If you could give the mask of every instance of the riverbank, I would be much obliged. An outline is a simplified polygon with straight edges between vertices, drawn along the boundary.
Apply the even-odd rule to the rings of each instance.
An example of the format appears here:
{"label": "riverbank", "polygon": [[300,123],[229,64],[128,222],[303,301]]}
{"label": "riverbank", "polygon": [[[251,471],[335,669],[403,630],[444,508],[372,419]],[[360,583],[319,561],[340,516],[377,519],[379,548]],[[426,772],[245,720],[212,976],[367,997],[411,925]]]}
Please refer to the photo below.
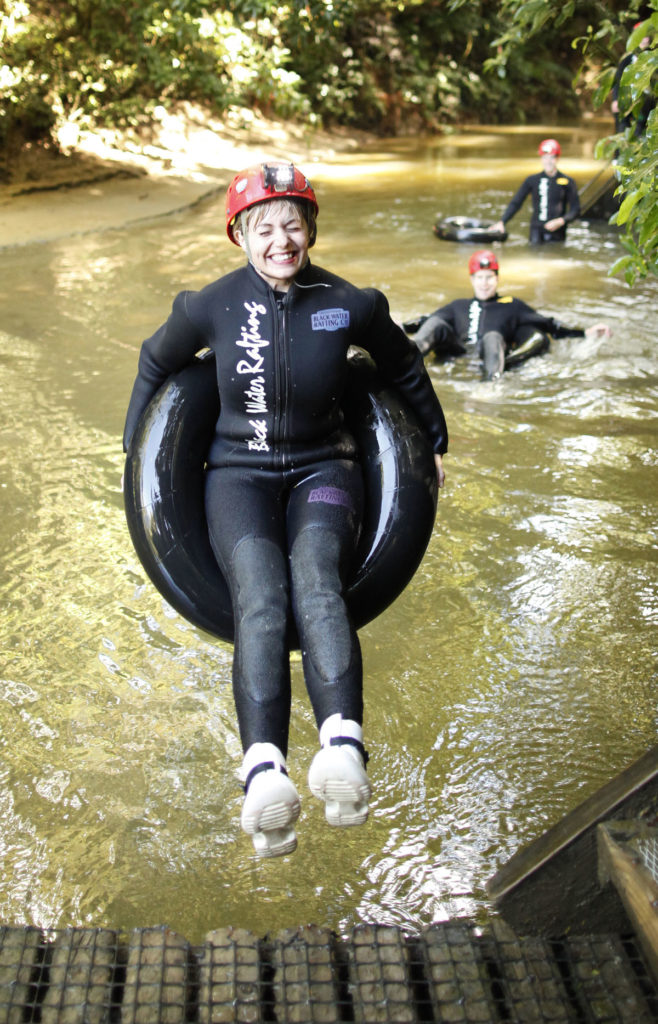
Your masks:
{"label": "riverbank", "polygon": [[9,182],[0,188],[0,248],[49,241],[62,236],[121,227],[186,208],[215,192],[222,193],[238,169],[269,157],[290,158],[307,168],[333,160],[342,153],[356,151],[369,140],[365,133],[316,131],[258,117],[250,111],[235,111],[222,120],[191,104],[182,104],[172,113],[159,108],[149,127],[143,130],[80,132],[70,125],[60,134],[60,152],[35,148],[25,150],[13,163]]}

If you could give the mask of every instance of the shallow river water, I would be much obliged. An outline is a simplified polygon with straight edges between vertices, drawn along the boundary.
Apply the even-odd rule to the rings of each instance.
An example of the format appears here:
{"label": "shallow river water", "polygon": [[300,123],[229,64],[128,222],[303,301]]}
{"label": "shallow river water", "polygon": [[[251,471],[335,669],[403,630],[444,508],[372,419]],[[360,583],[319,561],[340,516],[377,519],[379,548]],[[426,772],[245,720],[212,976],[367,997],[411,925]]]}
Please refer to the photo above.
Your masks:
{"label": "shallow river water", "polygon": [[[0,921],[53,926],[88,924],[127,928],[165,923],[198,942],[209,928],[232,924],[260,933],[311,922],[343,931],[364,920],[415,928],[461,914],[483,920],[489,909],[483,885],[499,865],[656,743],[656,627],[658,620],[656,524],[658,365],[655,348],[656,280],[629,287],[606,272],[621,250],[615,230],[604,223],[577,223],[564,246],[534,252],[526,246],[527,209],[512,221],[509,241],[499,248],[502,288],[577,326],[605,319],[614,331],[610,340],[568,339],[494,383],[483,383],[465,362],[430,368],[450,425],[451,443],[435,531],[421,569],[397,603],[361,631],[366,673],[366,735],[375,796],[368,825],[348,831],[330,829],[305,787],[305,775],[317,743],[298,661],[294,663],[294,700],[289,767],[304,797],[295,855],[272,862],[258,861],[240,830],[239,746],[231,695],[231,650],[184,622],[153,590],[131,547],[122,510],[120,438],[140,342],[164,319],[179,288],[200,286],[242,261],[223,235],[220,198],[140,226],[0,250],[2,432],[0,562]],[[498,216],[521,177],[537,168],[536,145],[543,136],[559,134],[565,154],[560,166],[584,185],[599,169],[592,156],[596,129],[475,130],[440,139],[394,141],[316,168],[307,164],[321,203],[315,262],[388,294],[394,315],[402,321],[469,292],[466,263],[472,247],[436,240],[431,229],[438,215]]]}

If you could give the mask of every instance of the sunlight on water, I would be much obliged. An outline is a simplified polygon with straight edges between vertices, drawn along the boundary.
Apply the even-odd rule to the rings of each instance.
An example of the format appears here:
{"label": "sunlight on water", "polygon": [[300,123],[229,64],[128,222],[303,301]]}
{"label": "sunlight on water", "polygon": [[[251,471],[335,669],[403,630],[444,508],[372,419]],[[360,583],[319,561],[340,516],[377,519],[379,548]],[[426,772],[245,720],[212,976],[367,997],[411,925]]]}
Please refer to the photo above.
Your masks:
{"label": "sunlight on water", "polygon": [[[488,908],[483,885],[502,862],[656,742],[655,630],[658,619],[655,501],[651,482],[658,460],[654,426],[658,403],[658,374],[652,318],[658,287],[649,280],[632,292],[606,272],[620,250],[613,228],[596,222],[573,225],[567,244],[547,253],[527,250],[527,210],[518,214],[501,254],[501,287],[575,326],[606,319],[614,329],[611,340],[567,339],[497,382],[483,383],[467,362],[429,368],[452,430],[447,482],[431,544],[415,579],[392,608],[362,630],[366,680],[366,734],[375,797],[367,826],[347,832],[330,830],[304,782],[317,740],[298,659],[293,661],[293,717],[289,767],[303,795],[298,852],[278,862],[258,862],[239,828],[241,755],[231,695],[231,648],[202,634],[175,614],[152,588],[130,544],[122,510],[120,438],[140,342],[164,319],[179,288],[197,287],[240,264],[243,256],[224,237],[218,200],[134,229],[81,236],[0,253],[2,430],[5,456],[0,465],[3,659],[0,689],[0,915],[5,922],[108,925],[125,928],[165,922],[196,942],[210,928],[233,924],[261,933],[310,921],[342,931],[363,920],[417,927],[458,915],[482,917]],[[438,215],[498,216],[520,176],[535,168],[536,142],[553,128],[473,131],[425,141],[388,140],[376,151],[309,168],[321,202],[316,262],[388,294],[394,314],[403,320],[468,292],[468,248],[436,240],[431,228]],[[563,131],[564,167],[583,183],[595,173],[593,128]]]}

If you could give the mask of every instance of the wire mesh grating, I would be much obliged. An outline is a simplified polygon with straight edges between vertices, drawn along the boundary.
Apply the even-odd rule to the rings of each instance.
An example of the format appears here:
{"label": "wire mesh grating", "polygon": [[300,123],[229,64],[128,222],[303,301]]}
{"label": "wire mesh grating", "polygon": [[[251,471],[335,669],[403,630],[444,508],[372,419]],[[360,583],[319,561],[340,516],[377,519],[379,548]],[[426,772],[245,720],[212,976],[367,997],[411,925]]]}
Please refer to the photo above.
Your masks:
{"label": "wire mesh grating", "polygon": [[445,922],[413,936],[394,926],[362,925],[343,938],[324,928],[303,926],[260,938],[241,928],[221,928],[209,933],[200,947],[166,927],[138,929],[124,935],[108,929],[74,929],[43,931],[36,928],[0,927],[0,1024],[114,1024],[216,1024],[280,1022],[287,1024],[339,1024],[344,1021],[393,1024],[447,1022],[470,1024],[531,1021],[649,1024],[657,1019],[658,997],[633,941],[615,936],[567,937],[561,939],[521,938],[499,919],[485,930],[468,921]]}
{"label": "wire mesh grating", "polygon": [[636,841],[638,852],[645,866],[649,871],[656,882],[658,882],[658,835],[652,834],[653,835],[640,837]]}

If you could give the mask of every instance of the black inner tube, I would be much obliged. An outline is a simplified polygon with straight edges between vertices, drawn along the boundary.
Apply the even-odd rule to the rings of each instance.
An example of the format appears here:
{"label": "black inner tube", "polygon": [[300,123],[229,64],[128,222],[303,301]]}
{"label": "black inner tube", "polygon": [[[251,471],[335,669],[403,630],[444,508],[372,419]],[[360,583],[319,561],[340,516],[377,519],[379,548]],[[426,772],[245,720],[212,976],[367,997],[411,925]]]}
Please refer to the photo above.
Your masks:
{"label": "black inner tube", "polygon": [[[224,641],[233,641],[233,617],[228,588],[214,558],[208,536],[204,507],[205,460],[219,412],[214,356],[208,354],[168,379],[145,410],[135,433],[124,471],[124,502],[129,532],[139,558],[152,582],[172,607],[193,624]],[[435,519],[438,493],[432,449],[414,414],[395,389],[382,382],[371,359],[359,350],[350,350],[348,382],[343,407],[346,422],[357,442],[364,478],[366,499],[363,522],[353,571],[346,593],[346,600],[357,629],[373,619],[396,599],[415,573],[429,543]]]}
{"label": "black inner tube", "polygon": [[433,229],[435,235],[442,240],[479,243],[480,242],[489,242],[504,241],[508,238],[507,231],[502,232],[494,232],[490,230],[494,222],[459,216],[454,216],[437,221]]}

